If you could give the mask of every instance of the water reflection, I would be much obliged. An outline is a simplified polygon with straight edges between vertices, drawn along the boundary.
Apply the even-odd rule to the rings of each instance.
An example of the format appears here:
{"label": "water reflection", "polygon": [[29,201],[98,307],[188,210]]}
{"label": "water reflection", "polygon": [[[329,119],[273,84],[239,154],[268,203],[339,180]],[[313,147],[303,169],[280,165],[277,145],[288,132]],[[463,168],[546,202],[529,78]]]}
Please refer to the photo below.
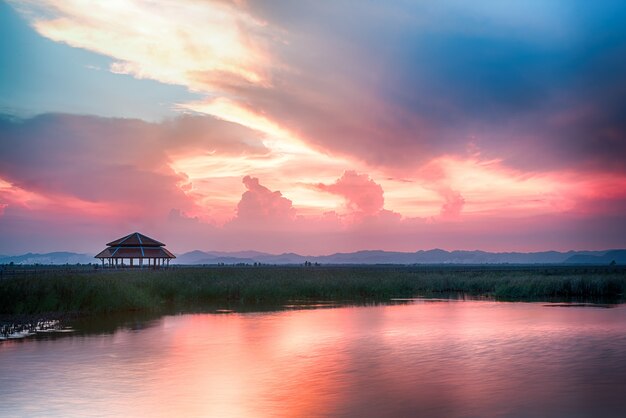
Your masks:
{"label": "water reflection", "polygon": [[418,300],[402,305],[247,313],[177,315],[133,321],[111,334],[91,334],[0,345],[0,399],[5,416],[41,415],[50,416],[210,416],[220,417],[427,416],[443,417],[500,416],[520,417],[539,416],[622,416],[622,399],[626,389],[626,309],[623,304],[611,309],[590,309],[581,305],[559,310],[540,303],[505,303],[478,301],[435,303]]}

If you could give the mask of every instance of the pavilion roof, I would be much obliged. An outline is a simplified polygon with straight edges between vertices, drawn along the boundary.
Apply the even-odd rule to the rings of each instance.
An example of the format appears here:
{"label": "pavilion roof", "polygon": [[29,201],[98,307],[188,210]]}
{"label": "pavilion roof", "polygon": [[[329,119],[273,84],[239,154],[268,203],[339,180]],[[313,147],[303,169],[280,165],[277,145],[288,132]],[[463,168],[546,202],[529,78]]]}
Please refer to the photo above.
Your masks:
{"label": "pavilion roof", "polygon": [[95,258],[166,258],[171,259],[176,258],[171,252],[164,248],[165,244],[137,232],[135,232],[124,237],[118,239],[107,244],[106,248],[95,256]]}
{"label": "pavilion roof", "polygon": [[95,256],[95,258],[167,258],[171,259],[176,258],[173,254],[166,249],[161,247],[143,247],[139,246],[135,247],[123,247],[120,246],[116,247],[108,247]]}
{"label": "pavilion roof", "polygon": [[108,246],[117,246],[130,247],[134,246],[153,247],[161,247],[166,245],[162,243],[138,232],[135,232],[124,237],[118,239],[106,244]]}

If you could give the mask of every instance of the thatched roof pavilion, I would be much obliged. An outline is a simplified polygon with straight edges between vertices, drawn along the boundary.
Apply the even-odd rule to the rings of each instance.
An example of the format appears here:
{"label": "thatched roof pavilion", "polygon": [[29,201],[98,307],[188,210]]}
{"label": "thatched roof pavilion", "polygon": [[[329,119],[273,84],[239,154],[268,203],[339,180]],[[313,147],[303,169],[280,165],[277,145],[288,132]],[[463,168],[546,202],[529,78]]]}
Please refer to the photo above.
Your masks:
{"label": "thatched roof pavilion", "polygon": [[[108,243],[106,248],[94,257],[101,260],[104,268],[106,264],[110,267],[128,266],[133,267],[135,259],[139,260],[137,264],[140,268],[144,266],[144,260],[147,260],[147,266],[160,267],[169,266],[169,260],[176,258],[171,252],[164,248],[165,244],[137,232],[131,234]],[[124,260],[128,260],[127,266]]]}

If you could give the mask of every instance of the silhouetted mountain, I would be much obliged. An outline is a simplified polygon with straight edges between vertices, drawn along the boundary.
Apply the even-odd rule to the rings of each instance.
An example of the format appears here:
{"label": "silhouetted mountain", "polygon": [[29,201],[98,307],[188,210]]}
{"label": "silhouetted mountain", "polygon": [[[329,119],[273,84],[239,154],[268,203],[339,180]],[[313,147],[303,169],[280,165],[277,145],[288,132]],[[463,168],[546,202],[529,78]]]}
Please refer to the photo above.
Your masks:
{"label": "silhouetted mountain", "polygon": [[9,264],[12,262],[15,264],[29,265],[36,264],[57,265],[72,264],[86,264],[99,262],[93,255],[68,252],[53,252],[43,254],[31,253],[15,256],[4,256],[0,257],[0,264]]}
{"label": "silhouetted mountain", "polygon": [[351,253],[338,253],[322,256],[304,256],[293,253],[287,253],[275,255],[257,252],[244,252],[234,253],[194,251],[180,255],[174,262],[178,264],[216,264],[220,263],[231,264],[244,263],[251,264],[256,262],[264,264],[302,264],[306,261],[323,264],[402,264],[406,265],[415,264],[561,264],[570,263],[609,264],[614,258],[617,264],[626,264],[625,256],[626,250],[600,251],[578,251],[560,252],[552,251],[528,253],[507,252],[503,253],[493,253],[482,251],[447,251],[439,249],[413,252],[393,252],[377,250],[360,251]]}
{"label": "silhouetted mountain", "polygon": [[589,254],[577,254],[573,255],[566,260],[565,263],[570,264],[611,264],[613,261],[617,264],[622,265],[626,264],[626,250],[612,250],[607,252],[604,254],[599,255]]}
{"label": "silhouetted mountain", "polygon": [[174,261],[179,264],[189,264],[187,265],[196,264],[211,264],[209,263],[203,263],[202,260],[209,259],[210,254],[198,250],[188,252],[177,256],[177,257]]}
{"label": "silhouetted mountain", "polygon": [[[626,250],[582,251],[559,252],[553,251],[526,253],[511,252],[495,253],[480,251],[447,251],[439,249],[413,252],[394,252],[378,250],[359,251],[351,253],[338,253],[321,256],[303,256],[295,253],[269,254],[256,251],[222,252],[214,251],[206,252],[197,250],[178,255],[176,259],[172,260],[173,264],[185,265],[252,264],[256,263],[284,265],[295,264],[304,264],[306,261],[328,265],[383,264],[399,264],[403,265],[420,264],[465,264],[469,265],[486,264],[575,264],[608,265],[613,261],[620,265],[626,264]],[[68,252],[54,252],[43,254],[30,253],[17,256],[0,256],[0,264],[50,264],[57,265],[98,263],[93,255]]]}

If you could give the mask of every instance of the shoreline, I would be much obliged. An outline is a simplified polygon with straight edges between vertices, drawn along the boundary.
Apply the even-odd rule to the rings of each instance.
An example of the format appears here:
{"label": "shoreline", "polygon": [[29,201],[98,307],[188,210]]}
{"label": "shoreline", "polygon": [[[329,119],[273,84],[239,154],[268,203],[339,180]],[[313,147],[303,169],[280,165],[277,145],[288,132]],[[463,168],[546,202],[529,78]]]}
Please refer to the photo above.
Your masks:
{"label": "shoreline", "polygon": [[547,266],[505,266],[463,269],[446,266],[344,266],[338,267],[318,266],[310,267],[294,266],[212,267],[182,267],[160,270],[131,270],[109,271],[105,274],[83,273],[69,273],[62,268],[56,270],[48,268],[45,273],[20,274],[0,280],[0,326],[55,320],[65,323],[86,316],[99,316],[122,312],[194,311],[208,306],[228,308],[232,307],[279,306],[294,301],[310,301],[366,303],[389,303],[393,298],[437,297],[454,295],[505,301],[533,301],[623,303],[626,289],[626,267],[618,266],[553,267]]}

